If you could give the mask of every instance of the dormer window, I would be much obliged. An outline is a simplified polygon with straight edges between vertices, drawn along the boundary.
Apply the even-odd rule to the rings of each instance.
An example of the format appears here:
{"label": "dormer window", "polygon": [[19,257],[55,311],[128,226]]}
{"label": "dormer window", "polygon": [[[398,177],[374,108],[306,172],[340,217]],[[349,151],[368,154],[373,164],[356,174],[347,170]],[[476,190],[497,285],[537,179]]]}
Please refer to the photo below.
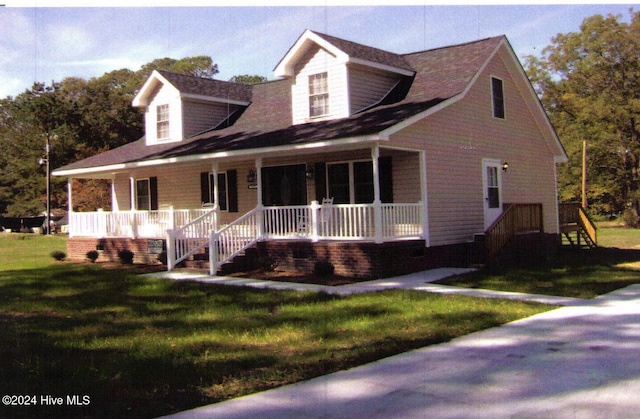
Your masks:
{"label": "dormer window", "polygon": [[327,78],[327,72],[309,75],[309,116],[313,118],[323,116],[329,114],[329,99]]}
{"label": "dormer window", "polygon": [[170,135],[169,116],[169,104],[164,104],[156,107],[157,117],[157,122],[156,120],[157,128],[157,140],[164,140],[169,139]]}

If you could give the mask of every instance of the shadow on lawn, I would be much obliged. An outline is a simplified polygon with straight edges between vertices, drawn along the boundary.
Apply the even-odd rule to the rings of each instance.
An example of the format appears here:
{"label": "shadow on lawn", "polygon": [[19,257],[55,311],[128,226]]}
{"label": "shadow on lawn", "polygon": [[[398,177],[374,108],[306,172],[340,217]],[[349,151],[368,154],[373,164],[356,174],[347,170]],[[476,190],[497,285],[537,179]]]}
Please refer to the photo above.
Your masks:
{"label": "shadow on lawn", "polygon": [[[457,335],[508,321],[483,307],[452,312],[444,323],[436,314],[427,314],[417,323],[429,325],[431,319],[444,325],[428,336],[423,333],[407,334],[400,325],[390,320],[401,311],[395,304],[430,304],[426,294],[392,295],[404,301],[381,300],[362,295],[346,298],[320,293],[304,293],[219,286],[194,282],[179,282],[133,275],[125,270],[108,270],[90,265],[58,265],[44,269],[0,272],[0,394],[35,395],[37,406],[0,406],[0,417],[155,417],[217,401],[230,397],[324,374],[432,343],[446,341]],[[350,328],[359,319],[370,321],[375,329],[363,332],[368,340],[357,341]],[[70,406],[66,398],[76,396],[89,396],[90,405]],[[43,405],[41,397],[63,398],[62,406]],[[275,341],[290,339],[294,342],[280,346],[265,342],[266,337],[275,336]],[[392,322],[392,333],[375,328]],[[334,348],[324,343],[338,341]]]}

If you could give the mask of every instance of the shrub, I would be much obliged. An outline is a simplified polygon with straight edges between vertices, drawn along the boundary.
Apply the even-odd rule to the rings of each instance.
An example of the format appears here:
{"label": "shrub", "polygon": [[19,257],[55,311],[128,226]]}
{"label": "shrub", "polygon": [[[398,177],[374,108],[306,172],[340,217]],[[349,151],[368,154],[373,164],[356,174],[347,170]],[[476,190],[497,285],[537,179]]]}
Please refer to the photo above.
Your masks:
{"label": "shrub", "polygon": [[167,265],[167,260],[168,260],[166,251],[162,251],[162,252],[158,254],[157,259],[159,262],[165,265]]}
{"label": "shrub", "polygon": [[269,257],[262,257],[258,259],[258,261],[259,265],[262,270],[266,272],[272,272],[277,268],[278,264],[277,260],[273,258]]}
{"label": "shrub", "polygon": [[65,252],[59,250],[55,250],[50,253],[51,257],[58,261],[62,261],[66,259],[67,256]]}
{"label": "shrub", "polygon": [[330,261],[326,260],[320,260],[315,262],[314,267],[314,274],[320,276],[329,276],[334,274],[335,267],[334,266]]}
{"label": "shrub", "polygon": [[124,264],[133,264],[134,254],[133,252],[127,249],[123,249],[118,251],[118,259],[119,257],[121,263]]}
{"label": "shrub", "polygon": [[86,253],[86,257],[91,263],[95,263],[99,256],[99,252],[96,250],[91,250]]}
{"label": "shrub", "polygon": [[624,223],[627,227],[636,228],[640,227],[640,218],[637,214],[633,209],[628,209],[624,211],[622,215],[622,219]]}

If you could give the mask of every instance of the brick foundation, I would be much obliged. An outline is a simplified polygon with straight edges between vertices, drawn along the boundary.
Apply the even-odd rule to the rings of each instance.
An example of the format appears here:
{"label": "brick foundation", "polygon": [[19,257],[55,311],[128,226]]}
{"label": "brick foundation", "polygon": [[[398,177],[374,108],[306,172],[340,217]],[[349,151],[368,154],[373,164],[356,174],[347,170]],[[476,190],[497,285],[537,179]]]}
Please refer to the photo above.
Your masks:
{"label": "brick foundation", "polygon": [[423,240],[410,240],[377,244],[370,242],[337,242],[273,241],[260,242],[257,246],[259,256],[273,258],[278,264],[278,269],[298,271],[304,273],[312,273],[317,261],[327,260],[335,266],[335,274],[349,277],[366,278],[381,278],[405,274],[438,267],[449,266],[468,266],[469,256],[469,247],[465,244],[427,248]]}
{"label": "brick foundation", "polygon": [[[99,239],[93,238],[74,238],[68,238],[67,245],[68,259],[78,261],[85,260],[87,252],[93,250],[98,250],[99,254],[98,262],[103,262],[107,261],[112,262],[120,262],[118,255],[118,251],[123,250],[130,250],[134,255],[134,263],[147,264],[155,264],[158,260],[158,253],[149,253],[149,241],[157,239],[152,239],[110,238]],[[163,239],[163,249],[166,249],[166,243]]]}

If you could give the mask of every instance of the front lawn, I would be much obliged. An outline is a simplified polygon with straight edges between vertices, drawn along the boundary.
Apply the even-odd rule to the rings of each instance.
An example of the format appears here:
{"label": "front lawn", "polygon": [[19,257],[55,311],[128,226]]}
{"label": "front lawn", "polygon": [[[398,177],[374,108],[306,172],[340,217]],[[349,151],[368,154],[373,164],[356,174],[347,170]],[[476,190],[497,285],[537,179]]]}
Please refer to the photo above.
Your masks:
{"label": "front lawn", "polygon": [[[323,293],[304,293],[218,286],[187,281],[179,282],[134,275],[126,270],[108,270],[92,264],[76,265],[52,262],[45,268],[0,271],[0,388],[3,395],[34,396],[37,406],[0,406],[0,417],[154,417],[302,380],[358,365],[401,352],[450,339],[547,310],[546,306],[499,300],[444,296],[414,291],[390,291],[346,297],[331,296]],[[62,398],[64,406],[43,406],[46,396]],[[83,406],[69,406],[68,396],[77,401],[86,402]]]}

